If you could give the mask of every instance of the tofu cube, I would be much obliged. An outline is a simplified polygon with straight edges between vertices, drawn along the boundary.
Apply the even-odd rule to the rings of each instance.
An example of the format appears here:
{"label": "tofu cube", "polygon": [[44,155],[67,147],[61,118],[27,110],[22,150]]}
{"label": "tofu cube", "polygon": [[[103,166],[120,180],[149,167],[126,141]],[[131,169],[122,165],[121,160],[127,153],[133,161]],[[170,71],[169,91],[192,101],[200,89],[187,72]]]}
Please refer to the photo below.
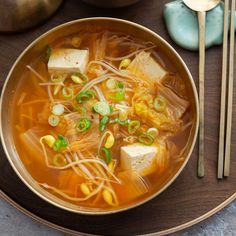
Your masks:
{"label": "tofu cube", "polygon": [[149,53],[143,51],[136,55],[135,59],[134,59],[128,67],[127,70],[134,74],[138,77],[146,79],[150,79],[152,82],[159,81],[165,76],[167,72],[165,70],[157,61],[155,61]]}
{"label": "tofu cube", "polygon": [[156,170],[156,162],[157,148],[152,146],[146,146],[136,143],[138,144],[134,144],[121,147],[121,167],[125,170],[131,171],[131,175],[132,173],[133,172],[139,174],[139,175],[144,176],[148,175],[152,173]]}
{"label": "tofu cube", "polygon": [[50,57],[48,63],[48,67],[49,73],[63,73],[78,72],[85,73],[86,67],[88,63],[89,58],[89,54],[88,50],[70,49],[53,49]]}

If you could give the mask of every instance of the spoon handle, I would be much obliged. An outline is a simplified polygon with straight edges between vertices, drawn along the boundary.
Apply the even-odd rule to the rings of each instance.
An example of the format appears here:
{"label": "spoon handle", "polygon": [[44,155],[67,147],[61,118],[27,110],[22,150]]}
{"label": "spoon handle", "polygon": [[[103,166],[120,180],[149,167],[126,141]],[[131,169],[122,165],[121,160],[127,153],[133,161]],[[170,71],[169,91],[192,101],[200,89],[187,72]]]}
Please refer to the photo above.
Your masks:
{"label": "spoon handle", "polygon": [[205,65],[205,23],[206,13],[204,12],[198,12],[199,33],[199,104],[200,114],[199,139],[199,148],[198,169],[198,176],[203,178],[204,174],[204,85]]}

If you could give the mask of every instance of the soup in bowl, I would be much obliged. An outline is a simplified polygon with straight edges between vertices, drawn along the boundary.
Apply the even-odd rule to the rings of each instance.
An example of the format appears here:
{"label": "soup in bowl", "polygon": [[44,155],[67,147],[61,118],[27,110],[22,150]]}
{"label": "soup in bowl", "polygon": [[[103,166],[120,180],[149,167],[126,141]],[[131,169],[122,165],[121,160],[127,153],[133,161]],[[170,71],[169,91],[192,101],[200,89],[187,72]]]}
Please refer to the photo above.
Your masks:
{"label": "soup in bowl", "polygon": [[195,142],[198,125],[198,106],[196,89],[189,71],[180,57],[169,44],[153,32],[139,25],[124,20],[105,18],[91,18],[70,22],[57,27],[46,33],[33,42],[21,55],[17,60],[9,74],[3,89],[1,104],[1,131],[2,142],[9,161],[18,175],[29,188],[40,197],[57,206],[70,211],[88,214],[99,214],[112,213],[131,208],[147,201],[160,193],[174,181],[189,159]]}

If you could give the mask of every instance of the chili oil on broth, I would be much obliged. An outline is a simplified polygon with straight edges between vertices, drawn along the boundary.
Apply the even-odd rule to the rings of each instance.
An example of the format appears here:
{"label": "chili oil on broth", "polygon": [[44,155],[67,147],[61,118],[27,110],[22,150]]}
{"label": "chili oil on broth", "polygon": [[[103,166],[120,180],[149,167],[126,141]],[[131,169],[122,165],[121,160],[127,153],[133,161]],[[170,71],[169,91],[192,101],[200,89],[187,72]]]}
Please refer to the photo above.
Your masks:
{"label": "chili oil on broth", "polygon": [[[189,92],[183,80],[173,67],[172,63],[160,53],[151,42],[146,42],[118,32],[83,32],[57,40],[37,58],[29,66],[21,76],[14,99],[14,114],[13,118],[14,132],[14,139],[17,151],[24,165],[32,177],[47,190],[58,197],[74,204],[99,209],[116,208],[135,203],[144,199],[160,189],[178,170],[184,161],[183,154],[188,146],[188,141],[193,123],[193,115],[191,111],[191,104],[188,100]],[[67,49],[88,50],[89,56],[85,71],[81,75],[69,70],[57,72],[54,68],[53,74],[48,68],[48,56],[58,49]],[[121,157],[121,148],[134,145],[134,151],[139,145],[143,150],[152,147],[158,152],[150,163],[153,167],[147,167],[147,173],[127,167],[121,159],[130,159],[126,156]],[[78,103],[76,96],[92,81],[98,78],[107,78],[88,89],[95,93],[87,97],[82,103]],[[47,135],[54,138],[54,146],[59,134],[68,141],[68,145],[56,151],[48,145],[46,139],[41,139]],[[51,126],[48,121],[54,106],[60,104],[64,106],[64,113],[56,116],[60,120],[57,126]],[[82,132],[78,132],[78,123],[83,118],[90,120],[90,128]],[[113,107],[105,116],[103,110],[95,109],[100,101],[107,103]],[[110,155],[111,161],[107,160],[107,153],[103,149],[109,136],[114,137],[114,144],[107,149]],[[74,94],[72,98],[64,97],[61,90],[65,87],[72,88]],[[129,122],[140,121],[140,126],[136,131],[128,132]],[[147,143],[150,137],[139,140],[141,133],[145,136],[150,127],[155,134],[150,136],[152,143]],[[103,116],[110,118],[103,130],[99,130]],[[163,73],[164,70],[165,75],[156,81],[151,78],[153,74]],[[65,158],[55,165],[54,156],[60,154]],[[156,97],[164,99],[155,106],[154,102]],[[58,86],[61,82],[54,79],[64,77],[63,86]],[[75,165],[71,164],[67,169],[62,168],[71,162],[81,163]],[[49,164],[46,163],[45,154],[40,139],[46,151]],[[72,80],[71,75],[76,75],[79,79]],[[146,162],[141,157],[137,162]],[[85,162],[91,158],[96,162]],[[157,107],[164,102],[164,108]],[[56,165],[62,169],[50,168]],[[81,106],[86,113],[81,114]],[[84,76],[88,77],[88,81],[84,81]],[[149,64],[145,70],[140,69]],[[122,62],[125,66],[119,69]],[[134,156],[132,160],[140,158]],[[53,103],[49,98],[53,97]]]}

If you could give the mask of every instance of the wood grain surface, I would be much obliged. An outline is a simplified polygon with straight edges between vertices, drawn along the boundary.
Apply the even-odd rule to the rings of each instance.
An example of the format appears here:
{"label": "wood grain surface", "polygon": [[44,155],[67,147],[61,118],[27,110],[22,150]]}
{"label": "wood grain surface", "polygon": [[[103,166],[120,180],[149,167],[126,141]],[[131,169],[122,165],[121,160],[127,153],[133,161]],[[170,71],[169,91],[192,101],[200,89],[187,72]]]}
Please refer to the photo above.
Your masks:
{"label": "wood grain surface", "polygon": [[[185,169],[173,184],[163,193],[151,201],[141,206],[126,212],[104,216],[84,216],[67,212],[50,205],[31,192],[18,178],[10,166],[1,147],[0,150],[0,189],[14,202],[21,205],[22,209],[26,209],[46,221],[77,232],[92,234],[117,235],[124,235],[145,234],[158,232],[172,228],[191,221],[211,211],[222,203],[228,199],[234,200],[236,191],[236,151],[236,96],[234,96],[233,114],[231,174],[227,179],[221,180],[217,180],[216,176],[217,172],[217,161],[218,141],[221,67],[222,46],[207,49],[206,56],[205,103],[205,176],[202,180],[197,177],[197,149],[196,147]],[[192,74],[197,85],[198,83],[198,53],[184,50],[177,46],[169,37],[166,30],[163,19],[162,14],[164,4],[169,1],[159,0],[144,0],[135,5],[126,8],[110,10],[112,9],[106,9],[94,8],[79,1],[67,0],[56,13],[45,23],[35,28],[22,33],[14,34],[0,34],[0,86],[2,87],[7,74],[17,57],[30,42],[49,29],[62,23],[79,18],[98,16],[105,16],[121,18],[139,23],[149,28],[157,33],[169,42],[184,59]]]}

